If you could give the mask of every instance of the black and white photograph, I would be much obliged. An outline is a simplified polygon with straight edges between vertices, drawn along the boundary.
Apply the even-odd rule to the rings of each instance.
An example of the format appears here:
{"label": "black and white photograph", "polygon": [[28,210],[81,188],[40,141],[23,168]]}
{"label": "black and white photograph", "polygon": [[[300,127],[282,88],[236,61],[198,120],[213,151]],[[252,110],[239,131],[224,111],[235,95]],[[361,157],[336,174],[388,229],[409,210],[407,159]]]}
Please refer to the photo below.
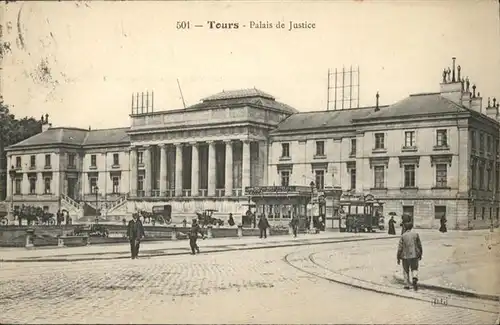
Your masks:
{"label": "black and white photograph", "polygon": [[1,1],[0,7],[0,324],[500,324],[500,0],[448,0],[176,1]]}

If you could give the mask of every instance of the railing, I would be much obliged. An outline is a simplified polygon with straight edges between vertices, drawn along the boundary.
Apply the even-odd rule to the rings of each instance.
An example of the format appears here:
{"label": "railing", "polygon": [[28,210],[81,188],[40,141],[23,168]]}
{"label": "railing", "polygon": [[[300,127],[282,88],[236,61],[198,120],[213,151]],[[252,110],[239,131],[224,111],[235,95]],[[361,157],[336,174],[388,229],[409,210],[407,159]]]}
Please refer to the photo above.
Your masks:
{"label": "railing", "polygon": [[68,203],[76,208],[80,209],[81,208],[80,204],[65,194],[61,193],[61,199],[62,199]]}
{"label": "railing", "polygon": [[171,197],[175,196],[175,190],[173,189],[170,189],[166,190],[165,196],[167,197]]}
{"label": "railing", "polygon": [[187,197],[191,196],[191,190],[189,189],[183,189],[182,194],[182,196]]}
{"label": "railing", "polygon": [[243,189],[233,189],[233,196],[242,196],[243,191],[241,190]]}
{"label": "railing", "polygon": [[124,203],[125,202],[126,202],[128,198],[128,194],[126,194],[122,196],[117,200],[111,203],[109,206],[108,212],[112,211],[113,210]]}
{"label": "railing", "polygon": [[140,197],[144,197],[145,195],[145,191],[143,190],[138,190],[137,192],[137,196]]}
{"label": "railing", "polygon": [[204,197],[208,196],[208,190],[206,189],[199,189],[199,196]]}
{"label": "railing", "polygon": [[215,192],[215,196],[218,197],[223,197],[225,194],[225,189],[216,189]]}
{"label": "railing", "polygon": [[160,190],[155,189],[151,191],[151,196],[154,197],[159,197],[160,195]]}

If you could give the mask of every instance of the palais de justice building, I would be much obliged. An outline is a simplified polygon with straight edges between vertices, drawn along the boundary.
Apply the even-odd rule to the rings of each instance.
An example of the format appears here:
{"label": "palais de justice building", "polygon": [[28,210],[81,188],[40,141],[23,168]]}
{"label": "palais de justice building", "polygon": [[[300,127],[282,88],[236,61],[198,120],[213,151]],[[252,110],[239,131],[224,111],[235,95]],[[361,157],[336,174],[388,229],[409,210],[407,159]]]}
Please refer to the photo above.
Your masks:
{"label": "palais de justice building", "polygon": [[[471,229],[498,224],[500,201],[500,128],[499,105],[494,99],[483,105],[481,95],[472,84],[460,77],[460,66],[452,71],[443,74],[439,92],[412,95],[391,105],[379,106],[377,93],[373,107],[328,111],[300,112],[257,89],[225,91],[206,98],[199,103],[184,109],[150,112],[132,112],[130,127],[98,130],[52,126],[46,118],[43,132],[8,148],[8,162],[16,172],[8,183],[8,201],[15,205],[34,204],[53,212],[60,208],[67,209],[72,215],[83,216],[85,210],[99,206],[107,217],[129,215],[138,209],[150,210],[155,205],[170,204],[175,218],[193,217],[196,210],[216,209],[219,216],[225,219],[230,212],[237,217],[246,212],[249,200],[244,188],[264,186],[309,186],[312,181],[319,190],[334,186],[340,187],[345,194],[370,194],[383,204],[383,215],[394,212],[399,216],[404,212],[412,214],[418,227],[438,227],[440,215],[447,216],[449,228]],[[274,211],[271,223],[288,223],[291,214]]]}

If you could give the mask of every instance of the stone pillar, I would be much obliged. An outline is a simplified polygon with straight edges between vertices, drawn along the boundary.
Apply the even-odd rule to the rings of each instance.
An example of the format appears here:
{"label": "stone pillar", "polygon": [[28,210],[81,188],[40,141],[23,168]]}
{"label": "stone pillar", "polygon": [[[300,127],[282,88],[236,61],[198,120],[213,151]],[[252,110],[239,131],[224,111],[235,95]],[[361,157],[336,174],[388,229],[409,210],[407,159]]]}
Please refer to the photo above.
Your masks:
{"label": "stone pillar", "polygon": [[145,196],[148,197],[152,195],[151,190],[152,180],[151,175],[152,177],[151,156],[151,147],[149,145],[145,146],[145,147],[143,159],[144,159],[145,172],[144,185]]}
{"label": "stone pillar", "polygon": [[[37,173],[36,189],[36,193],[39,195],[43,195],[45,190],[44,187],[43,173]],[[8,175],[7,180],[9,182],[10,182],[10,178]]]}
{"label": "stone pillar", "polygon": [[176,145],[175,143],[176,150],[175,171],[175,196],[182,196],[183,190],[183,182],[182,178],[183,170],[183,157],[182,153],[183,147],[181,143],[177,143]]}
{"label": "stone pillar", "polygon": [[242,194],[244,197],[245,193],[245,188],[250,186],[250,169],[251,171],[250,165],[251,161],[250,148],[250,141],[248,140],[243,140],[242,157]]}
{"label": "stone pillar", "polygon": [[[130,177],[129,181],[130,185],[130,195],[133,196],[137,196],[137,176],[138,178],[137,171],[137,149],[136,147],[132,147],[131,146],[129,155],[130,161]],[[85,191],[82,192],[85,193]]]}
{"label": "stone pillar", "polygon": [[167,150],[166,144],[161,144],[159,145],[160,149],[160,182],[159,186],[160,194],[162,197],[166,196],[167,174],[167,167],[166,148]]}
{"label": "stone pillar", "polygon": [[227,140],[229,141],[225,141],[226,150],[225,161],[225,196],[232,196],[233,188],[233,145],[231,140]]}
{"label": "stone pillar", "polygon": [[207,143],[209,144],[208,160],[208,188],[207,195],[210,196],[215,196],[216,184],[216,168],[217,170],[216,161],[216,151],[215,142],[211,141]]}
{"label": "stone pillar", "polygon": [[192,144],[191,142],[192,150],[192,174],[191,181],[192,179],[191,190],[191,196],[198,196],[199,194],[199,150],[198,143],[194,142]]}

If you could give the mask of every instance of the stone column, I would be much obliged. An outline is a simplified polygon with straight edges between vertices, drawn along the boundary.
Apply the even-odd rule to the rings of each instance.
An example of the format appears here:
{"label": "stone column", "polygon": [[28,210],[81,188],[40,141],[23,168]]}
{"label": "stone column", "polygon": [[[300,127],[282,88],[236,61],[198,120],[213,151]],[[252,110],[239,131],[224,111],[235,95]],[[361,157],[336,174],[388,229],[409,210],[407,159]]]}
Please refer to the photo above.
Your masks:
{"label": "stone column", "polygon": [[214,141],[210,141],[209,143],[208,141],[209,146],[208,159],[208,188],[207,195],[210,196],[215,196],[216,184],[216,168],[217,170],[216,161],[216,150],[215,143]]}
{"label": "stone column", "polygon": [[191,182],[192,180],[191,189],[191,196],[198,196],[199,194],[199,150],[198,143],[194,142],[193,142],[191,143],[190,143],[192,147],[192,173]]}
{"label": "stone column", "polygon": [[233,186],[233,145],[231,140],[227,140],[229,141],[225,141],[226,150],[225,161],[225,196],[232,196]]}
{"label": "stone column", "polygon": [[242,157],[242,195],[245,195],[245,188],[250,186],[250,169],[251,171],[250,165],[251,161],[250,148],[250,141],[248,140],[243,140]]}
{"label": "stone column", "polygon": [[[130,150],[129,154],[130,162],[130,174],[129,178],[130,188],[130,195],[133,196],[137,196],[137,176],[138,178],[137,171],[137,148],[135,147],[131,147]],[[85,194],[85,191],[81,192]]]}
{"label": "stone column", "polygon": [[183,147],[181,143],[177,143],[176,145],[175,143],[176,150],[175,171],[175,196],[182,196],[183,190],[183,182],[182,178],[183,170],[183,157],[182,153]]}
{"label": "stone column", "polygon": [[160,182],[159,186],[160,194],[162,197],[166,196],[167,174],[167,167],[166,148],[167,150],[166,144],[161,144],[159,145],[160,149]]}
{"label": "stone column", "polygon": [[145,147],[143,159],[144,159],[145,172],[144,185],[145,196],[148,197],[152,195],[151,190],[152,180],[151,175],[152,177],[151,156],[151,148],[148,144],[147,146],[143,146]]}
{"label": "stone column", "polygon": [[[44,193],[44,186],[43,173],[37,173],[36,190],[36,194],[41,195],[45,194]],[[10,178],[9,175],[7,179],[9,183],[10,182]]]}

